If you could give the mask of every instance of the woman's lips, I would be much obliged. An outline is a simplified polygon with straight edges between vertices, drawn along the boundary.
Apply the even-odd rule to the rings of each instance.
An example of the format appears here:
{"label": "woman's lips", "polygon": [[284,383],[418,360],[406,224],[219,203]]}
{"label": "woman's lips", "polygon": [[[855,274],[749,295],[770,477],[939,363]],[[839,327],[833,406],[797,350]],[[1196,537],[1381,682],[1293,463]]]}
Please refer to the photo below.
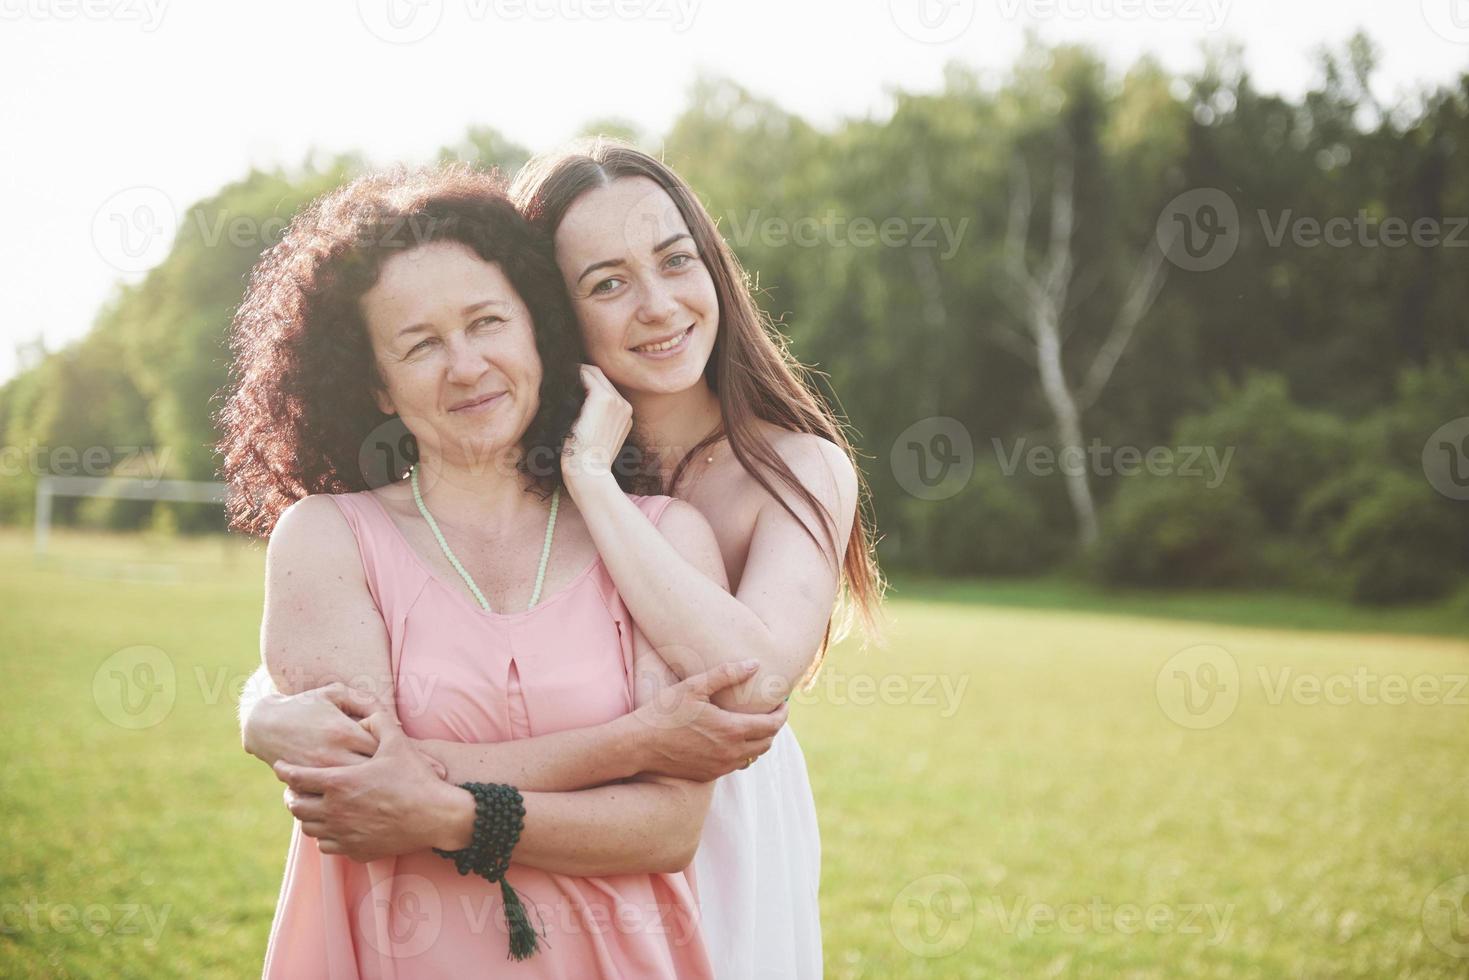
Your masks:
{"label": "woman's lips", "polygon": [[660,359],[676,356],[686,348],[694,328],[692,324],[676,337],[676,342],[670,347],[659,350],[649,350],[645,349],[648,345],[632,349],[633,352],[645,357]]}
{"label": "woman's lips", "polygon": [[505,391],[481,397],[452,407],[449,411],[457,413],[479,411],[490,407],[506,395]]}

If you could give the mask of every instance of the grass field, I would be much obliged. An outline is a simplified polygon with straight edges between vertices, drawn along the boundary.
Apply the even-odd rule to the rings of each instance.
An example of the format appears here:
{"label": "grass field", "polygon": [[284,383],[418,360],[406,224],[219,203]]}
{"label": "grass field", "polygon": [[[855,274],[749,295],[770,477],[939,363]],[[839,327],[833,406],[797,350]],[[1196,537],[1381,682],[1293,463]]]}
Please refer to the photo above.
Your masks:
{"label": "grass field", "polygon": [[[1463,977],[1469,974],[1469,644],[1461,638],[1385,632],[1413,621],[1340,617],[1340,633],[1321,604],[1302,606],[1307,631],[1289,629],[1291,601],[1271,596],[1252,627],[1247,600],[1197,598],[1145,618],[1140,601],[1074,603],[1045,585],[906,590],[890,603],[887,648],[835,650],[813,693],[798,696],[792,717],[807,756],[822,820],[826,957],[830,977]],[[6,976],[241,977],[258,975],[291,825],[273,775],[239,750],[233,698],[256,661],[261,555],[213,542],[163,543],[57,536],[54,558],[38,567],[19,532],[0,532],[0,651],[8,680],[3,743],[0,969]],[[1455,613],[1433,613],[1431,630],[1450,631]]]}

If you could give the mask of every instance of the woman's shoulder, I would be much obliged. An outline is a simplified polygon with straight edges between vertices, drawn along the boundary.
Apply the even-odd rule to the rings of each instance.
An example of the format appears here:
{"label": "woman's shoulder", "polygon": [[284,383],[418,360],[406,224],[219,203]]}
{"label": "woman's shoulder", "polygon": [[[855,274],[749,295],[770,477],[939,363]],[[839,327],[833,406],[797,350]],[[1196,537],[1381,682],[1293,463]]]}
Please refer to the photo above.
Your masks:
{"label": "woman's shoulder", "polygon": [[848,452],[829,439],[817,434],[783,429],[769,423],[762,423],[768,442],[800,484],[808,490],[829,510],[836,514],[844,513],[856,500],[858,492],[857,471]]}
{"label": "woman's shoulder", "polygon": [[271,566],[307,571],[356,555],[357,547],[352,527],[332,494],[314,494],[299,499],[284,510],[273,528],[267,547],[267,561]]}
{"label": "woman's shoulder", "polygon": [[396,487],[341,493],[322,493],[309,495],[296,501],[282,513],[271,536],[271,546],[276,547],[327,549],[356,552],[355,539],[366,523],[372,523],[381,515],[385,516],[398,507]]}

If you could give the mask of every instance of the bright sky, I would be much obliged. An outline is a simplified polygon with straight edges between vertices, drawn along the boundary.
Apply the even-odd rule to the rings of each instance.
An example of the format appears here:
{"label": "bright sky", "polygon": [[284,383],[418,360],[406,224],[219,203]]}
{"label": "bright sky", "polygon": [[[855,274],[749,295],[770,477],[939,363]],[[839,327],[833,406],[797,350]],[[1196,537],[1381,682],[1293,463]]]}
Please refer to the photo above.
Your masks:
{"label": "bright sky", "polygon": [[[725,75],[818,124],[883,111],[889,89],[933,90],[950,59],[1001,73],[1013,62],[1029,27],[1045,40],[1089,42],[1119,67],[1150,51],[1176,70],[1198,66],[1201,42],[1241,40],[1258,87],[1295,94],[1315,81],[1313,51],[1364,27],[1383,49],[1381,97],[1409,92],[1469,70],[1469,0],[326,0],[0,0],[0,127],[5,144],[0,180],[11,232],[0,236],[0,380],[16,371],[16,345],[42,335],[52,349],[84,333],[109,291],[164,255],[174,214],[256,165],[296,164],[310,151],[362,150],[375,162],[421,161],[477,123],[491,125],[535,151],[556,146],[591,118],[621,116],[660,136],[685,105],[690,84],[700,71]],[[139,235],[149,227],[163,228],[145,249]]]}

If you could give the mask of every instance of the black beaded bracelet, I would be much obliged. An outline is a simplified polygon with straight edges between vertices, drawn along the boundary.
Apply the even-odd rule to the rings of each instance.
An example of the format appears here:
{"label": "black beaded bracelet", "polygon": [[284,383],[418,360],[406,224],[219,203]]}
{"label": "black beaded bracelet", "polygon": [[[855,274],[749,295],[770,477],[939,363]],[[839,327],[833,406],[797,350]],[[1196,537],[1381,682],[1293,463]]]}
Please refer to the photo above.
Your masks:
{"label": "black beaded bracelet", "polygon": [[505,878],[509,867],[511,854],[521,834],[525,812],[521,794],[512,785],[462,782],[461,786],[475,798],[476,812],[471,841],[468,847],[451,851],[434,848],[435,853],[452,860],[461,876],[474,872],[492,883],[500,883],[509,938],[509,955],[516,960],[525,960],[539,949],[537,931],[531,926],[524,904]]}

